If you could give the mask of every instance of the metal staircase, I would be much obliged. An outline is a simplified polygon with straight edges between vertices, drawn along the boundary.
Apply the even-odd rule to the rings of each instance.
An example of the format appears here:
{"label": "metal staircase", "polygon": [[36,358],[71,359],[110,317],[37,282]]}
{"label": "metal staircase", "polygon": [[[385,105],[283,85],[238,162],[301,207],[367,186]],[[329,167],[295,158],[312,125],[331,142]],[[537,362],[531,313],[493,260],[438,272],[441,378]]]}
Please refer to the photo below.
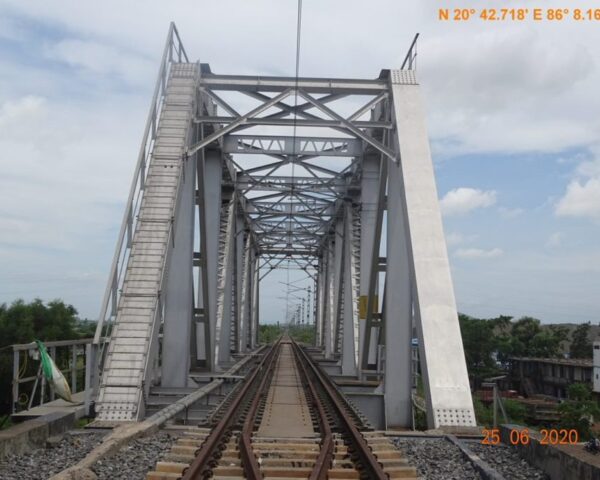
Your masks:
{"label": "metal staircase", "polygon": [[195,93],[198,73],[196,64],[178,63],[172,65],[157,128],[157,134],[151,155],[136,226],[133,236],[115,321],[105,361],[96,408],[99,420],[110,421],[138,420],[143,414],[144,402],[149,375],[155,366],[147,364],[157,346],[157,336],[162,320],[161,290],[166,274],[170,247],[173,242],[173,224],[181,176],[184,153],[188,143],[189,128],[195,104]]}

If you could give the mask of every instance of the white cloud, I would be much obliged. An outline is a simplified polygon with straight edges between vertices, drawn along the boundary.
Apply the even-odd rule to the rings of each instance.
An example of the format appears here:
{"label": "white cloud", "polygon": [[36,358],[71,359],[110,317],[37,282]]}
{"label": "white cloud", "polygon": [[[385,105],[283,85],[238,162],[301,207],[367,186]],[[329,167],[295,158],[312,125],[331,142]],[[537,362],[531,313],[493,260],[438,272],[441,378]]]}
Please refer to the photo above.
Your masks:
{"label": "white cloud", "polygon": [[467,213],[475,209],[488,207],[496,203],[496,192],[492,190],[485,191],[466,187],[461,187],[449,191],[440,201],[442,213],[446,215],[459,215]]}
{"label": "white cloud", "polygon": [[87,41],[76,39],[65,39],[46,47],[45,52],[47,58],[59,61],[92,74],[105,75],[115,75],[131,84],[145,84],[154,76],[155,64],[139,55],[131,54],[122,48],[116,48],[110,45],[96,41]]}
{"label": "white cloud", "polygon": [[[464,37],[465,31],[446,31],[444,35],[430,35],[419,44],[420,69],[419,74],[425,88],[429,110],[428,121],[433,137],[434,152],[441,157],[468,152],[521,152],[530,151],[559,152],[571,147],[596,141],[600,122],[593,114],[600,106],[600,98],[596,95],[592,101],[590,95],[598,81],[597,56],[588,48],[591,32],[586,32],[586,41],[578,41],[572,31],[564,32],[572,40],[565,42],[560,35],[551,34],[543,29],[530,29],[505,25],[503,29],[471,28],[468,42]],[[461,62],[452,61],[456,57],[450,52],[459,52]],[[555,55],[559,53],[566,63],[557,62]]]}
{"label": "white cloud", "polygon": [[[579,164],[576,170],[576,174],[585,177],[600,177],[600,151],[596,153],[597,157],[591,160],[584,161]],[[596,150],[600,150],[597,146],[595,149],[592,149],[593,153]]]}
{"label": "white cloud", "polygon": [[555,215],[560,216],[585,217],[596,219],[600,219],[600,145],[596,144],[590,148],[592,157],[585,160],[578,164],[574,172],[574,177],[569,183],[566,188],[565,194],[555,203]]}
{"label": "white cloud", "polygon": [[580,161],[573,173],[573,177],[567,186],[564,194],[558,201],[554,203],[554,213],[560,217],[576,217],[596,219],[600,219],[600,144],[596,143],[590,147],[588,152],[583,160],[579,157]]}
{"label": "white cloud", "polygon": [[477,248],[469,248],[467,249],[459,249],[455,251],[455,256],[460,258],[469,259],[479,259],[494,258],[503,255],[503,250],[499,248],[495,248],[488,250],[481,249]]}
{"label": "white cloud", "polygon": [[[0,138],[7,138],[14,139],[17,137],[24,139],[31,138],[31,129],[39,125],[44,117],[46,100],[42,97],[34,95],[28,95],[23,97],[7,101],[0,105]],[[30,128],[29,132],[19,127],[24,124],[28,124]]]}
{"label": "white cloud", "polygon": [[557,216],[564,216],[583,217],[600,218],[600,178],[591,178],[587,180],[574,180],[569,183],[565,195],[560,199],[556,205],[555,212]]}
{"label": "white cloud", "polygon": [[508,219],[515,218],[523,214],[524,213],[524,209],[520,208],[516,208],[498,207],[498,211],[502,217]]}
{"label": "white cloud", "polygon": [[465,237],[461,234],[456,232],[452,232],[445,235],[446,241],[446,243],[448,247],[457,245],[463,242]]}
{"label": "white cloud", "polygon": [[564,237],[564,234],[561,232],[553,232],[549,237],[546,243],[546,247],[551,248],[555,248],[561,245]]}
{"label": "white cloud", "polygon": [[[169,20],[177,24],[190,58],[210,63],[214,73],[262,75],[290,75],[294,72],[295,5],[274,0],[215,2],[143,2],[58,0],[53,2],[0,1],[0,37],[8,37],[27,56],[5,55],[0,59],[0,105],[9,99],[23,121],[5,121],[0,131],[0,241],[36,246],[28,251],[0,244],[0,278],[8,271],[27,272],[27,280],[39,278],[43,271],[65,271],[65,265],[99,272],[104,280],[122,213],[119,207],[126,195]],[[469,22],[460,27],[436,20],[437,1],[399,2],[372,0],[373,8],[364,10],[364,2],[348,0],[341,10],[335,2],[305,3],[302,38],[301,76],[372,78],[383,68],[397,68],[415,29],[425,32],[419,43],[418,75],[424,89],[428,124],[437,156],[478,152],[563,152],[567,147],[583,148],[598,139],[600,100],[596,90],[600,80],[600,50],[594,48],[600,41],[600,30],[594,24],[568,22],[512,25]],[[103,284],[76,294],[77,307],[95,314],[103,288]],[[479,286],[488,288],[500,297],[500,309],[514,300],[493,281],[481,282],[487,272],[481,270],[469,278]],[[576,305],[588,301],[587,313],[598,311],[598,301],[588,276],[576,291],[583,292]],[[572,180],[587,188],[597,164],[583,162]],[[553,292],[551,283],[564,282],[575,289],[571,272],[551,280],[540,274],[540,290]],[[531,278],[508,271],[505,275],[514,291],[524,291]],[[198,29],[198,8],[206,18],[228,18],[228,30],[219,22],[209,22]],[[551,312],[561,296],[552,294],[538,302]],[[598,268],[599,263],[586,253],[580,260],[582,268]],[[449,239],[449,245],[472,246],[462,234]],[[468,259],[496,250],[462,249]],[[67,250],[68,256],[43,254],[43,248]],[[505,259],[514,262],[514,250],[494,265],[506,269]],[[527,272],[532,268],[528,255],[517,265]],[[265,304],[265,315],[280,313],[273,303]],[[570,0],[570,5],[588,7],[589,0]],[[137,87],[123,94],[121,81]],[[132,23],[143,7],[144,23]],[[372,29],[363,26],[377,24],[379,35],[376,41]],[[573,265],[556,256],[561,269]],[[534,301],[527,291],[526,308]],[[65,288],[56,288],[56,296],[64,295]],[[37,287],[27,286],[32,296]],[[582,235],[593,237],[589,230]]]}
{"label": "white cloud", "polygon": [[465,235],[461,233],[457,232],[450,232],[445,235],[446,243],[448,247],[451,247],[471,242],[477,239],[479,235]]}

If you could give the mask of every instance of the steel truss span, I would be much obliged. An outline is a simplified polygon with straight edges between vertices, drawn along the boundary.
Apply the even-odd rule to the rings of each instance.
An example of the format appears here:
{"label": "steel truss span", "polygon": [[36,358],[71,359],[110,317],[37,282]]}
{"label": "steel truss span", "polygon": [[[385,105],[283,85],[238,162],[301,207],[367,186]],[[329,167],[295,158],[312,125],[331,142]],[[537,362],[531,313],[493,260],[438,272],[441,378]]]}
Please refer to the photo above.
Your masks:
{"label": "steel truss span", "polygon": [[[385,427],[409,427],[412,423],[414,369],[412,339],[416,331],[421,376],[425,388],[428,426],[474,426],[475,421],[427,134],[423,102],[410,50],[402,70],[384,70],[372,80],[348,79],[238,76],[213,73],[208,64],[190,61],[175,27],[171,24],[105,294],[94,345],[96,368],[91,368],[96,409],[102,421],[142,420],[151,385],[178,388],[191,386],[189,370],[202,368],[215,373],[227,368],[234,353],[246,353],[257,348],[260,281],[273,270],[286,264],[302,270],[313,280],[314,311],[308,316],[316,331],[316,347],[347,376],[380,381]],[[107,348],[99,341],[104,334],[111,336]]]}

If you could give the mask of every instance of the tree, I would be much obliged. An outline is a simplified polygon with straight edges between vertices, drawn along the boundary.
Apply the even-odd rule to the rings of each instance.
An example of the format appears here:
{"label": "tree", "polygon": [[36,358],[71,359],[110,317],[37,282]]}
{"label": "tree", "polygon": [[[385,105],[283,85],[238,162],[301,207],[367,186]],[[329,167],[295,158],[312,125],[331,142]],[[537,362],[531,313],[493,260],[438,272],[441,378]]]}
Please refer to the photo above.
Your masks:
{"label": "tree", "polygon": [[572,333],[572,342],[570,346],[570,358],[592,358],[593,354],[593,348],[591,340],[589,338],[591,327],[591,323],[587,322],[577,326]]}
{"label": "tree", "polygon": [[553,325],[546,329],[542,329],[540,320],[530,317],[523,317],[513,324],[511,331],[510,349],[511,355],[516,356],[543,357],[556,357],[561,355],[561,342],[565,340],[567,331],[565,327],[561,327]]}
{"label": "tree", "polygon": [[561,344],[568,335],[568,330],[564,327],[553,325],[535,335],[529,346],[531,356],[544,358],[561,356]]}
{"label": "tree", "polygon": [[558,406],[558,410],[560,414],[560,420],[559,427],[566,429],[576,429],[579,433],[580,439],[585,440],[591,436],[591,427],[595,418],[600,417],[600,410],[595,400],[592,399],[591,389],[588,385],[580,383],[574,383],[568,387],[568,399]]}
{"label": "tree", "polygon": [[476,378],[482,378],[495,373],[498,369],[495,361],[492,355],[496,348],[496,338],[494,334],[494,322],[490,320],[474,318],[463,314],[459,314],[459,320],[466,360],[469,372]]}
{"label": "tree", "polygon": [[536,335],[540,333],[541,329],[540,322],[539,320],[531,317],[523,317],[514,323],[511,329],[511,354],[514,356],[535,356],[531,354],[530,345]]}

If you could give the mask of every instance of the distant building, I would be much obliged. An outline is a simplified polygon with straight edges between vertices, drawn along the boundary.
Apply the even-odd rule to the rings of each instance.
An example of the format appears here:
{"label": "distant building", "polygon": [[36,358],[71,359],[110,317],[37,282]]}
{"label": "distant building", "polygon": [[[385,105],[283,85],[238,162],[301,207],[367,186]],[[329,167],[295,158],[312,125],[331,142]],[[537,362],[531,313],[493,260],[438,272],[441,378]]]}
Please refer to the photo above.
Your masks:
{"label": "distant building", "polygon": [[594,362],[590,359],[537,358],[529,357],[510,357],[511,368],[510,375],[515,389],[521,394],[530,397],[537,395],[546,395],[561,399],[567,397],[568,386],[574,383],[586,383],[594,387],[594,391],[600,392],[600,368],[600,342],[595,342],[594,347]]}
{"label": "distant building", "polygon": [[600,341],[594,341],[593,344],[593,391],[600,394]]}

